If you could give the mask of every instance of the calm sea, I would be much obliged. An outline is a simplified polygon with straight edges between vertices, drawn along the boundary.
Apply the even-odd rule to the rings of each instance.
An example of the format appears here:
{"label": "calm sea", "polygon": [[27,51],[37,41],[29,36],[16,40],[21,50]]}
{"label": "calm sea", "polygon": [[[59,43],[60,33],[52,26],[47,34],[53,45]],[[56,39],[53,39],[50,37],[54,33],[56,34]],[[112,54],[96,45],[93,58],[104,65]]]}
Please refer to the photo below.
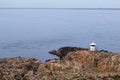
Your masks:
{"label": "calm sea", "polygon": [[68,46],[89,47],[90,42],[94,42],[96,43],[99,50],[103,49],[116,52],[120,52],[120,10],[89,10],[69,9],[0,9],[0,56],[1,58],[8,57],[14,57],[18,56],[27,57],[34,57],[43,61],[47,59],[54,58],[55,56],[49,54],[48,52],[53,49],[57,49],[61,47]]}

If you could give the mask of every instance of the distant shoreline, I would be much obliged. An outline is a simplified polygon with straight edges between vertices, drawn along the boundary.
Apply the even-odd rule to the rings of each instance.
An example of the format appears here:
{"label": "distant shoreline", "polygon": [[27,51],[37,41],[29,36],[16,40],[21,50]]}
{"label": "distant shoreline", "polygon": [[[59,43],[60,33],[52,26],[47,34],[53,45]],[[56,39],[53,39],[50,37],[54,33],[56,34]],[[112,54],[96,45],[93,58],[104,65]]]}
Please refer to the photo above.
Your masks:
{"label": "distant shoreline", "polygon": [[60,10],[120,10],[120,8],[0,8],[1,9],[47,9]]}

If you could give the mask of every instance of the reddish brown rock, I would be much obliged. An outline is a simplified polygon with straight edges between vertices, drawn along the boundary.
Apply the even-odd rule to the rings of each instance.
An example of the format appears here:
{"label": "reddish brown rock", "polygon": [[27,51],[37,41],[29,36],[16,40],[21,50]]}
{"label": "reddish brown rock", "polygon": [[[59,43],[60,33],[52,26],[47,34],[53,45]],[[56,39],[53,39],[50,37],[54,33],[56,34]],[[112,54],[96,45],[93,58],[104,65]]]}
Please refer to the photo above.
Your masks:
{"label": "reddish brown rock", "polygon": [[0,80],[38,80],[120,80],[120,54],[109,52],[104,50],[92,52],[85,48],[69,47],[63,47],[59,49],[58,50],[58,51],[55,50],[51,52],[52,54],[56,55],[61,59],[55,59],[47,60],[47,62],[42,63],[36,59],[34,58],[25,58],[21,57],[11,58],[6,58],[0,59]]}

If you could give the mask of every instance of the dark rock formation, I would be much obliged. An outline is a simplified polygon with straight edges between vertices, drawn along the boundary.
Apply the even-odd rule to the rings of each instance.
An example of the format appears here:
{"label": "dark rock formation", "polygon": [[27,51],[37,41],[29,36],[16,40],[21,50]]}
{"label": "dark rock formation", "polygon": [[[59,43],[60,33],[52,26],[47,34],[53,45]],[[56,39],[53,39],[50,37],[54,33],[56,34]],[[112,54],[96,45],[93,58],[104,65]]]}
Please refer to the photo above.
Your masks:
{"label": "dark rock formation", "polygon": [[63,48],[59,48],[56,52],[56,50],[51,50],[49,53],[57,56],[61,59],[63,59],[65,55],[66,56],[69,52],[73,51],[82,50],[89,50],[86,48],[74,47],[61,47]]}

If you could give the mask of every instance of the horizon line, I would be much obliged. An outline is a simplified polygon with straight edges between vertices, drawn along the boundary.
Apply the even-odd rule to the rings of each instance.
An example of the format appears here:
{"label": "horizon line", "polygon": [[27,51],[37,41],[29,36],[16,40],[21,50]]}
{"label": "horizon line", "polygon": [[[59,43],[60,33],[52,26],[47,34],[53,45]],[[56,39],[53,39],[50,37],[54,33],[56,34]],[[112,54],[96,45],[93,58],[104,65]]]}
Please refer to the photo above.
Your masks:
{"label": "horizon line", "polygon": [[0,8],[1,9],[67,9],[80,10],[120,10],[120,8]]}

